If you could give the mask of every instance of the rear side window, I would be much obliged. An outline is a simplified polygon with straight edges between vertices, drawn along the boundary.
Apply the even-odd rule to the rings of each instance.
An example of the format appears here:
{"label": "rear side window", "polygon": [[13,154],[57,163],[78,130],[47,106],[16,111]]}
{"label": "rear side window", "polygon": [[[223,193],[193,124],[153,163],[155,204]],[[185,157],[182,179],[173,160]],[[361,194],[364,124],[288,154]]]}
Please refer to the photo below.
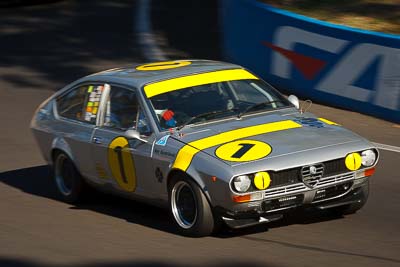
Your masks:
{"label": "rear side window", "polygon": [[101,96],[104,90],[104,85],[84,85],[75,88],[66,94],[62,96],[57,99],[57,108],[58,114],[62,117],[74,120],[95,124],[96,122]]}
{"label": "rear side window", "polygon": [[87,91],[88,86],[82,86],[72,90],[67,94],[62,96],[57,99],[57,110],[59,115],[66,118],[77,120],[83,120],[83,109],[86,97]]}

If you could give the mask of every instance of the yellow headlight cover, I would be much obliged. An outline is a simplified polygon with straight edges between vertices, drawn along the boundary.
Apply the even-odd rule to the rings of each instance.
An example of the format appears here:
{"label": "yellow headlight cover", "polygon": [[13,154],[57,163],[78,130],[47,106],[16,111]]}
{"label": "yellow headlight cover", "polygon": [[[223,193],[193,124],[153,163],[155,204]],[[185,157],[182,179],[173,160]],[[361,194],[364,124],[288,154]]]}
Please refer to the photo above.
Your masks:
{"label": "yellow headlight cover", "polygon": [[358,153],[350,153],[352,154],[348,154],[345,159],[345,164],[348,169],[352,171],[358,170],[361,166],[362,159],[360,154]]}
{"label": "yellow headlight cover", "polygon": [[266,172],[259,172],[255,174],[254,179],[254,184],[258,190],[264,190],[269,187],[269,186],[271,182],[270,175]]}

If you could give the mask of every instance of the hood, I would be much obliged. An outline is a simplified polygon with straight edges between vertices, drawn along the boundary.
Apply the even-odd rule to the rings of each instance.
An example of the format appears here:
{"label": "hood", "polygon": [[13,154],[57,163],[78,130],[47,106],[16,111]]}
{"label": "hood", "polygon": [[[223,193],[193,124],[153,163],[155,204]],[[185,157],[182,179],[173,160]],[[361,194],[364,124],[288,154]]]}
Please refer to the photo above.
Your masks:
{"label": "hood", "polygon": [[298,112],[286,113],[281,112],[265,116],[250,117],[239,120],[233,119],[222,122],[210,124],[206,126],[191,128],[177,139],[213,157],[223,161],[228,164],[233,166],[249,162],[313,150],[321,151],[320,149],[332,150],[333,146],[339,146],[346,147],[346,144],[363,141],[364,139],[339,125],[323,119],[317,118],[310,113],[300,114]]}

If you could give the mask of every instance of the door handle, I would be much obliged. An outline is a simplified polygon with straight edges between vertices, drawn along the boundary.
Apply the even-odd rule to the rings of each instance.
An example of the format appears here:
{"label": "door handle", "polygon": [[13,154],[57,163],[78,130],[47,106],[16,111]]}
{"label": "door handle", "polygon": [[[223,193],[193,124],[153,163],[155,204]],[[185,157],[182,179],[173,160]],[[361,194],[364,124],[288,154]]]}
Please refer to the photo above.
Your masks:
{"label": "door handle", "polygon": [[93,139],[93,143],[97,144],[101,144],[102,142],[101,143],[101,138],[97,137],[93,137],[92,141]]}

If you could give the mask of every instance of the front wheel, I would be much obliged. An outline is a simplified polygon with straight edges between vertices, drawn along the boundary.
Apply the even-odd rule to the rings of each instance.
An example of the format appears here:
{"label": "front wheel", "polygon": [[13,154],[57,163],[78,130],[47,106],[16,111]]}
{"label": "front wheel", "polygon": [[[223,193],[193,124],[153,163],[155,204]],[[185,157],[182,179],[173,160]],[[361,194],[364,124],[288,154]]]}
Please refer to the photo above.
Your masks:
{"label": "front wheel", "polygon": [[178,178],[172,182],[169,188],[169,195],[170,211],[178,229],[183,235],[195,237],[207,236],[211,234],[217,226],[209,203],[203,192],[195,182],[189,178]]}

